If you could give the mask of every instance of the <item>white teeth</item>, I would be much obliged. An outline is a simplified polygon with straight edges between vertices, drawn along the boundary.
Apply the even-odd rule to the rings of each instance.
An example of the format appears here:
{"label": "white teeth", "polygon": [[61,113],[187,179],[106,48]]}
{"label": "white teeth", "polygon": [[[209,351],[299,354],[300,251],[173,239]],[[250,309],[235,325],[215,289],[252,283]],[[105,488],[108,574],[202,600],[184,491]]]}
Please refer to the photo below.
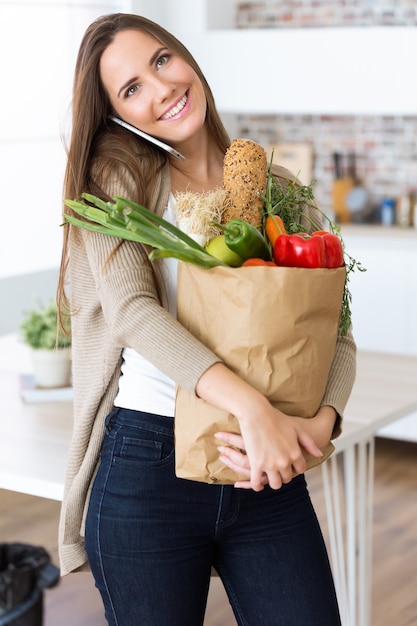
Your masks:
{"label": "white teeth", "polygon": [[182,99],[178,102],[176,106],[163,116],[162,115],[162,119],[169,119],[180,112],[184,107],[186,103],[188,98],[186,94],[185,94]]}

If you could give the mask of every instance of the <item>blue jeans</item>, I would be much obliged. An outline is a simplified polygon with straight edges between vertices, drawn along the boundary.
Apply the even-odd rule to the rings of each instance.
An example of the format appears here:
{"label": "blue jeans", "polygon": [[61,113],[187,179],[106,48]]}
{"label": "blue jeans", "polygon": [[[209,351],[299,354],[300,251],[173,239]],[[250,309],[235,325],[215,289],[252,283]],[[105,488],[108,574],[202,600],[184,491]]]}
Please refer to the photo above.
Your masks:
{"label": "blue jeans", "polygon": [[124,409],[115,409],[106,420],[107,432],[103,446],[100,465],[94,482],[86,522],[86,546],[90,565],[104,604],[106,619],[111,626],[201,626],[203,622],[212,566],[217,570],[226,591],[239,626],[339,626],[340,622],[331,572],[323,539],[308,493],[303,475],[276,491],[266,488],[261,492],[237,489],[232,486],[212,485],[176,478],[174,468],[173,419]]}

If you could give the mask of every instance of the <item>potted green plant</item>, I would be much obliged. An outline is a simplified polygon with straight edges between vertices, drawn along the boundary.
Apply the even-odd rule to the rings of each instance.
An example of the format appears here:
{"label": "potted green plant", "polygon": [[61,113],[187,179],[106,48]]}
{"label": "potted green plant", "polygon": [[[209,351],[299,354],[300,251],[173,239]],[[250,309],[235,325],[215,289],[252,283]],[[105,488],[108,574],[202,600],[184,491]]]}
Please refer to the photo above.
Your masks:
{"label": "potted green plant", "polygon": [[57,307],[55,300],[51,300],[47,306],[39,303],[37,307],[24,312],[23,319],[20,325],[22,341],[30,347],[32,359],[35,384],[40,387],[64,387],[70,385],[71,371],[71,338],[69,321],[65,332],[58,326]]}

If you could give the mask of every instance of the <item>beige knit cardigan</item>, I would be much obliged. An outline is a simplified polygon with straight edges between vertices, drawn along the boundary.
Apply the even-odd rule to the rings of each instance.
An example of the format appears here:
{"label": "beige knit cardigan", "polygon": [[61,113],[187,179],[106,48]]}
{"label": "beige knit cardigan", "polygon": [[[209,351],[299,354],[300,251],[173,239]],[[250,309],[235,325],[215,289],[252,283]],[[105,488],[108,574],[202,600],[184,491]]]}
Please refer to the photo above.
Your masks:
{"label": "beige knit cardigan", "polygon": [[[82,229],[75,229],[71,240],[69,274],[71,303],[72,311],[74,414],[73,432],[69,452],[59,531],[59,549],[61,574],[89,569],[84,543],[83,528],[91,484],[97,468],[104,432],[104,419],[111,410],[118,387],[123,347],[133,348],[179,385],[194,393],[197,382],[203,373],[220,359],[193,337],[159,304],[153,273],[145,251],[141,245],[86,231]],[[351,391],[355,374],[355,346],[351,334],[346,337],[339,337],[325,395],[321,404],[331,405],[342,415]],[[167,205],[170,191],[169,169],[167,164],[158,185],[153,191],[149,208],[162,216]],[[116,172],[113,179],[107,181],[107,189],[110,196],[135,197],[133,190]],[[276,173],[286,180],[292,175],[279,167]]]}

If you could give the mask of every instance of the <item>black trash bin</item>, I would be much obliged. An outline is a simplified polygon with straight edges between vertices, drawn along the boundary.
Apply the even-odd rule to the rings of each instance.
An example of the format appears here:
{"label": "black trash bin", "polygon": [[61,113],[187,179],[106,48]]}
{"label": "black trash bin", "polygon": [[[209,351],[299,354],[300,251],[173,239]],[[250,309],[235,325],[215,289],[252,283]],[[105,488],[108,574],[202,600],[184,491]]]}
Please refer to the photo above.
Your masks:
{"label": "black trash bin", "polygon": [[51,563],[49,554],[44,548],[20,543],[11,543],[7,544],[0,544],[0,626],[43,626],[43,589],[57,585],[59,579],[59,569]]}

